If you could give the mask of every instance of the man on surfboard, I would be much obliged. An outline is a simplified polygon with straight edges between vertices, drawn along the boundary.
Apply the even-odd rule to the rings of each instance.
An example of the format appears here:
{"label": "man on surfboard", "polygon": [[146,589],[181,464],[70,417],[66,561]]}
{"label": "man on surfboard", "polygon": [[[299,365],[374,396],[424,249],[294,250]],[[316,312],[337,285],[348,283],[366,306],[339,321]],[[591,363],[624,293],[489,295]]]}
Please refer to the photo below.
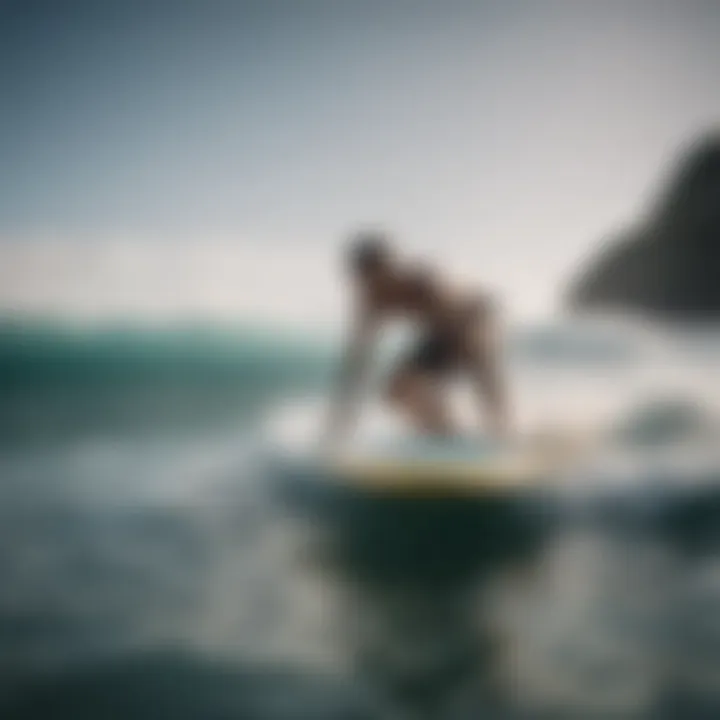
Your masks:
{"label": "man on surfboard", "polygon": [[478,292],[464,293],[452,288],[431,269],[401,262],[388,241],[381,233],[362,233],[353,239],[347,255],[348,266],[356,293],[355,314],[349,340],[342,363],[339,385],[332,404],[330,419],[330,437],[335,440],[345,435],[354,419],[360,380],[369,359],[378,330],[386,320],[398,317],[414,320],[421,330],[421,339],[398,364],[387,383],[385,398],[419,431],[435,435],[450,435],[457,431],[449,412],[444,381],[457,373],[464,373],[472,379],[487,413],[491,432],[502,435],[506,429],[506,405],[505,390],[500,371],[498,324],[495,311],[488,298]]}

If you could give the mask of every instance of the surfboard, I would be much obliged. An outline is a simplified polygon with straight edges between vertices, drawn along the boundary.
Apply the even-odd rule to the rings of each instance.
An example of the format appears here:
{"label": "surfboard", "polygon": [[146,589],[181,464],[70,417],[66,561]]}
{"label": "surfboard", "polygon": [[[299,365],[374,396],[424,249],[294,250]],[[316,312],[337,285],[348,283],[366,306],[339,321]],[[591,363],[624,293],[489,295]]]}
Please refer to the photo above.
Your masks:
{"label": "surfboard", "polygon": [[578,438],[557,436],[500,442],[487,438],[451,438],[431,441],[419,439],[401,444],[382,445],[326,458],[321,464],[326,474],[337,482],[376,493],[445,495],[459,493],[494,494],[517,490],[539,489],[562,481],[575,460],[579,459],[585,446]]}

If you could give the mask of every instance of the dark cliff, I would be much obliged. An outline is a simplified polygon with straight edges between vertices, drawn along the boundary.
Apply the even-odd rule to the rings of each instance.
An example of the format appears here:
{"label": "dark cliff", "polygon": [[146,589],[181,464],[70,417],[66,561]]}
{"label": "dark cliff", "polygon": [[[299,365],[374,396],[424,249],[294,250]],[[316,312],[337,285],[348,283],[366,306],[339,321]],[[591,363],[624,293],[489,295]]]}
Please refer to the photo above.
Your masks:
{"label": "dark cliff", "polygon": [[573,282],[566,298],[567,305],[573,310],[634,311],[664,319],[693,320],[720,320],[720,133],[706,138],[685,153],[657,200],[655,209],[647,222],[608,243]]}

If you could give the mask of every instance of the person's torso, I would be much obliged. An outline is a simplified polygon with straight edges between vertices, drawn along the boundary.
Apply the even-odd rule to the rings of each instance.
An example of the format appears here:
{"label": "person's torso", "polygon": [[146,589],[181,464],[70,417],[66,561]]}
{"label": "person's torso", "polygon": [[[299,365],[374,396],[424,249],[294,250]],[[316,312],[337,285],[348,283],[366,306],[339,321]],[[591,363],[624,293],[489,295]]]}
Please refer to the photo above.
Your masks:
{"label": "person's torso", "polygon": [[477,306],[479,295],[471,293],[462,292],[444,282],[436,275],[422,268],[407,268],[383,289],[378,292],[374,299],[379,311],[385,318],[402,319],[408,320],[421,330],[435,334],[453,334],[464,331],[468,324],[478,320]]}

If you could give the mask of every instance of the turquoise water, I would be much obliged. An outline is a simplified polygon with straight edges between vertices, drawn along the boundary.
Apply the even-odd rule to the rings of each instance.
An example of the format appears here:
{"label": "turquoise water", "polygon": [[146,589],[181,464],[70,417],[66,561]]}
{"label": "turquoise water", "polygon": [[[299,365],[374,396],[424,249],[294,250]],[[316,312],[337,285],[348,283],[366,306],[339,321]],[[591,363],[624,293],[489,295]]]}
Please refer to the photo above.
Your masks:
{"label": "turquoise water", "polygon": [[[260,422],[277,404],[325,392],[338,350],[328,338],[247,328],[84,328],[12,321],[0,327],[0,707],[3,718],[303,718],[448,717],[712,717],[718,706],[715,679],[720,671],[718,501],[712,478],[688,488],[659,461],[622,465],[622,479],[592,467],[576,485],[593,492],[566,497],[551,509],[529,505],[388,505],[326,494],[317,486],[304,494],[263,474]],[[614,384],[624,368],[635,373],[645,351],[638,345],[561,327],[513,337],[510,364],[533,383],[561,387],[565,378],[603,376]],[[666,445],[671,435],[701,432],[689,407],[659,402],[617,427],[628,442]]]}
{"label": "turquoise water", "polygon": [[256,329],[173,329],[161,331],[149,329],[83,329],[61,326],[0,324],[0,442],[8,444],[63,441],[75,435],[107,433],[114,434],[179,431],[196,432],[220,428],[229,424],[251,422],[258,411],[272,401],[296,389],[315,387],[327,377],[332,357],[331,349],[314,347],[311,343],[271,336]]}

